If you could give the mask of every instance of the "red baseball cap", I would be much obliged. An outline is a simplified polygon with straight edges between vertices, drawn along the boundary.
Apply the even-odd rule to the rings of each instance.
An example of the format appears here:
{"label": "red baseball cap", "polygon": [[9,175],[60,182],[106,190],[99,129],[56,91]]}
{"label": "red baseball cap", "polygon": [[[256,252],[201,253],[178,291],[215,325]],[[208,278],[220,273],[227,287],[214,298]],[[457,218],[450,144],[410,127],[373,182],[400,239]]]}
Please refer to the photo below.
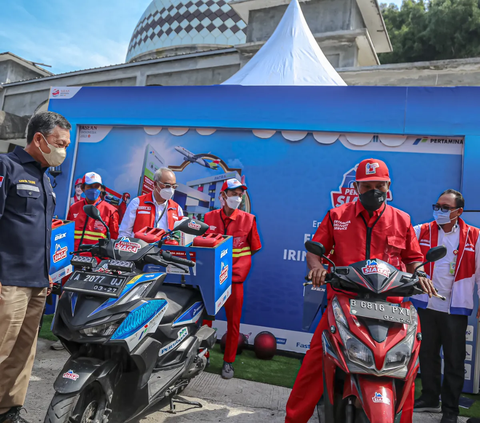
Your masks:
{"label": "red baseball cap", "polygon": [[389,172],[387,165],[383,161],[376,159],[368,159],[361,161],[356,170],[356,182],[373,181],[390,181]]}
{"label": "red baseball cap", "polygon": [[75,182],[74,186],[75,186],[79,185],[83,183],[83,178],[78,178]]}
{"label": "red baseball cap", "polygon": [[245,190],[247,190],[247,186],[243,184],[235,178],[232,178],[227,180],[223,183],[221,191],[231,190],[239,188],[241,188]]}

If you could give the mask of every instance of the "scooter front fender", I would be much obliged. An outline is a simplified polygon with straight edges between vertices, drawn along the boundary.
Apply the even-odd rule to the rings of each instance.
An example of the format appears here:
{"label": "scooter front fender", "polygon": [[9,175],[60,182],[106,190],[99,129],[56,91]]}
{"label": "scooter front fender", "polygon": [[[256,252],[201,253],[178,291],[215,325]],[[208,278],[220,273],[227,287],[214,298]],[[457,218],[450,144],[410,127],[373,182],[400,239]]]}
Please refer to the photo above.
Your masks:
{"label": "scooter front fender", "polygon": [[368,418],[370,423],[392,423],[396,422],[395,417],[395,403],[396,403],[394,391],[393,380],[389,378],[383,378],[363,376],[357,375],[358,385],[359,392],[363,410]]}
{"label": "scooter front fender", "polygon": [[113,360],[103,361],[99,359],[84,357],[78,357],[76,358],[70,358],[66,363],[55,381],[54,386],[55,391],[61,394],[70,394],[80,392],[86,386],[94,381],[98,381],[103,388],[108,399],[111,400],[113,393],[114,381],[116,372],[114,371],[118,364]]}

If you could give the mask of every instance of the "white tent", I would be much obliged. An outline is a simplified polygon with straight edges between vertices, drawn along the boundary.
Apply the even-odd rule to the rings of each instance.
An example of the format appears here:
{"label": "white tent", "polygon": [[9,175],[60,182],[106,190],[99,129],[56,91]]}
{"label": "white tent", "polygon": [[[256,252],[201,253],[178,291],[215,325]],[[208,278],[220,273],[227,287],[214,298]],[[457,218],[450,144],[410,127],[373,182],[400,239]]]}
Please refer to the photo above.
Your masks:
{"label": "white tent", "polygon": [[298,0],[292,0],[276,30],[264,45],[249,62],[234,75],[222,84],[235,85],[305,85],[309,86],[328,85],[345,86],[345,83],[327,59],[320,48],[310,30],[299,5]]}

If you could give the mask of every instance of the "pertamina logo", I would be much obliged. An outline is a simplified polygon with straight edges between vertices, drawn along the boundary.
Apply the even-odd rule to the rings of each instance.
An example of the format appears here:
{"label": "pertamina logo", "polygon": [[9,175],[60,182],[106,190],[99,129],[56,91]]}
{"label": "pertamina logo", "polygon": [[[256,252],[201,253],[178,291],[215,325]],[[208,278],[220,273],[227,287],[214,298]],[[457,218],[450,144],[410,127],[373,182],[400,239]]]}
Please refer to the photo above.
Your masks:
{"label": "pertamina logo", "polygon": [[[354,186],[356,171],[358,164],[356,166],[348,171],[343,175],[343,179],[339,187],[339,191],[331,191],[332,207],[338,207],[346,203],[353,202],[358,199],[358,195],[356,191]],[[370,172],[375,173],[377,168],[373,165],[379,165],[374,162],[371,168],[367,169],[367,174],[370,170]],[[391,191],[390,190],[387,195],[387,200],[392,202],[393,198]]]}
{"label": "pertamina logo", "polygon": [[56,97],[57,96],[60,94],[60,90],[58,89],[53,89],[52,92],[52,96]]}
{"label": "pertamina logo", "polygon": [[199,230],[201,229],[201,225],[195,222],[195,221],[191,221],[188,223],[188,227],[195,230]]}
{"label": "pertamina logo", "polygon": [[53,262],[56,263],[66,258],[67,258],[68,248],[69,247],[65,247],[61,248],[61,247],[58,243],[55,248],[55,252],[53,256]]}
{"label": "pertamina logo", "polygon": [[72,371],[74,370],[69,370],[63,374],[63,378],[66,379],[73,380],[71,381],[76,381],[79,377],[80,376]]}
{"label": "pertamina logo", "polygon": [[115,244],[114,248],[117,250],[130,253],[137,253],[140,248],[141,250],[141,245],[135,242],[131,242],[129,238],[127,237],[123,237]]}
{"label": "pertamina logo", "polygon": [[390,399],[385,396],[387,395],[382,395],[382,393],[376,392],[374,393],[374,397],[372,397],[372,401],[375,403],[383,403],[389,405],[390,405]]}
{"label": "pertamina logo", "polygon": [[446,144],[463,145],[464,140],[461,138],[432,138],[425,137],[421,138],[418,138],[414,141],[413,145],[420,145],[428,143],[431,144]]}
{"label": "pertamina logo", "polygon": [[366,266],[362,267],[362,273],[365,275],[379,274],[383,276],[388,277],[390,276],[390,271],[386,266],[382,264],[378,264],[376,260],[367,260],[367,262]]}
{"label": "pertamina logo", "polygon": [[220,285],[221,285],[225,282],[228,277],[228,267],[229,269],[228,263],[226,266],[222,261],[222,266],[220,276]]}

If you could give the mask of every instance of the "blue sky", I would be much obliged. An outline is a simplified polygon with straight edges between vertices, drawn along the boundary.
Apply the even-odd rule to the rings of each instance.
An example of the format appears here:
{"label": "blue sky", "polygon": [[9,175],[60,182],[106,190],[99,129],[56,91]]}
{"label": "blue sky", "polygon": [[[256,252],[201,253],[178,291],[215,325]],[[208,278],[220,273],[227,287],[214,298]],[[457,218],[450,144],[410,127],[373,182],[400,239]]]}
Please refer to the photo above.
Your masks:
{"label": "blue sky", "polygon": [[47,70],[57,73],[121,63],[124,62],[129,41],[135,27],[151,0],[12,0],[1,2],[0,25],[0,52],[9,51],[28,60],[44,63],[53,66]]}
{"label": "blue sky", "polygon": [[[121,63],[125,61],[126,51],[133,31],[141,16],[151,0],[12,0],[2,2],[0,17],[0,52],[9,51],[28,60],[53,66],[47,70],[57,73]],[[400,4],[402,0],[387,1]]]}

